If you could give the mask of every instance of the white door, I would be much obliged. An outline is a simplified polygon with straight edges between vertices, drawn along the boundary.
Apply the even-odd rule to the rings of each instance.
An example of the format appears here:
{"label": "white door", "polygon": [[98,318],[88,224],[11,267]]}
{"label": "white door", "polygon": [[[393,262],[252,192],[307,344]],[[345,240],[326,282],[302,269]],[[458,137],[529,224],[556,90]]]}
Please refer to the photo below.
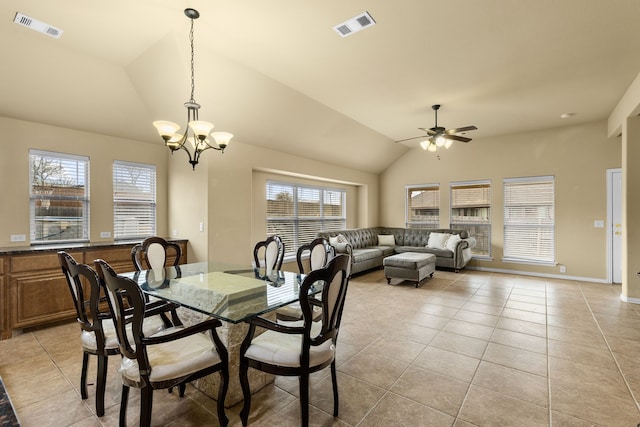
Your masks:
{"label": "white door", "polygon": [[622,169],[612,169],[607,171],[609,180],[608,197],[610,205],[608,211],[610,212],[609,219],[608,230],[610,254],[610,262],[609,264],[611,269],[609,277],[613,283],[622,283]]}

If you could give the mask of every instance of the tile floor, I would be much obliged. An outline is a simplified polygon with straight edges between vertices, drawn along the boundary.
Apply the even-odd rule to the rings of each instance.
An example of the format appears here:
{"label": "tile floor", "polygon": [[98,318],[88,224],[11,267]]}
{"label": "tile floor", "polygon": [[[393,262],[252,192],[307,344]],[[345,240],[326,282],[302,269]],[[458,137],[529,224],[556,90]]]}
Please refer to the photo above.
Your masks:
{"label": "tile floor", "polygon": [[[557,280],[467,270],[459,274],[439,270],[418,289],[407,283],[388,286],[380,269],[351,279],[338,346],[338,378],[340,390],[340,417],[331,417],[332,399],[329,370],[313,375],[311,387],[311,424],[317,426],[591,426],[636,426],[640,421],[638,399],[640,387],[640,306],[620,302],[620,286]],[[118,359],[110,361],[105,417],[95,417],[93,386],[88,400],[80,400],[78,389],[81,358],[76,324],[70,323],[33,331],[0,343],[0,371],[23,426],[117,426],[119,402]],[[215,402],[189,385],[185,399],[163,392],[155,392],[152,424],[156,426],[180,426],[217,425]],[[300,425],[296,379],[280,377],[253,397],[250,426],[295,426]],[[137,392],[132,391],[128,415],[129,425],[137,425]],[[227,410],[231,426],[240,426],[238,404]],[[95,378],[95,363],[88,378]]]}

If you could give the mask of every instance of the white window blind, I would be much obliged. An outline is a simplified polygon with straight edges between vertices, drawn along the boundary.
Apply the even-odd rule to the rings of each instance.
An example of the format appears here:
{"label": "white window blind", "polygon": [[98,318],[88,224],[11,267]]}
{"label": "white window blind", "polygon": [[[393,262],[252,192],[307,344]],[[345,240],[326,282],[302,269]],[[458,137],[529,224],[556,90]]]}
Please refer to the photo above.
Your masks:
{"label": "white window blind", "polygon": [[542,177],[512,178],[504,180],[504,261],[542,263],[547,264],[555,262],[555,231],[554,208],[554,176],[540,176]]}
{"label": "white window blind", "polygon": [[491,254],[491,186],[490,181],[473,181],[469,182],[459,182],[450,184],[451,203],[450,228],[458,230],[467,230],[470,236],[476,239],[476,245],[472,250],[473,255],[489,257]]}
{"label": "white window blind", "polygon": [[114,239],[127,239],[152,236],[156,234],[156,166],[152,165],[119,161],[114,161],[113,168],[113,193],[114,215]]}
{"label": "white window blind", "polygon": [[267,207],[267,235],[277,235],[281,237],[285,245],[285,256],[294,255],[300,245],[310,243],[320,231],[340,230],[346,228],[346,191],[342,190],[271,181],[267,181],[266,189]]}
{"label": "white window blind", "polygon": [[439,215],[440,197],[439,184],[427,184],[429,185],[409,186],[406,187],[406,228],[439,228]]}
{"label": "white window blind", "polygon": [[88,240],[89,220],[89,196],[88,175],[89,157],[35,150],[30,150],[30,235],[31,243],[40,243],[82,241]]}

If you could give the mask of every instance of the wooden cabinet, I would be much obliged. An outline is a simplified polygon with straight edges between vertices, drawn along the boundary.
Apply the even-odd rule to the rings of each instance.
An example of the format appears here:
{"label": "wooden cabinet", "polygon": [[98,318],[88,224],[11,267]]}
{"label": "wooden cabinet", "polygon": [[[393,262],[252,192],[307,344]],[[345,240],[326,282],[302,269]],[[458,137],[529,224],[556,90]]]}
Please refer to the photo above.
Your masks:
{"label": "wooden cabinet", "polygon": [[[5,254],[0,253],[0,339],[10,338],[14,330],[43,325],[75,317],[75,311],[66,280],[62,274],[57,255],[57,250],[65,250],[78,261],[93,266],[94,259],[103,259],[112,265],[118,274],[134,270],[130,255],[132,244],[120,244],[88,246],[80,248],[68,248],[62,247],[47,250],[29,249],[22,251],[12,251]],[[182,250],[181,263],[185,263],[187,258],[187,241],[178,241]]]}

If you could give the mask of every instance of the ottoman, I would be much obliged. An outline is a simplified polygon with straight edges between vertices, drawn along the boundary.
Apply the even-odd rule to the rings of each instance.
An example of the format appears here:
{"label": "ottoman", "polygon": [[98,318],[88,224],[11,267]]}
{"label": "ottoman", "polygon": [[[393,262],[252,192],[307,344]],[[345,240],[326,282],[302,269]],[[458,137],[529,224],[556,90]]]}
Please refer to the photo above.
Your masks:
{"label": "ottoman", "polygon": [[384,273],[389,285],[392,278],[415,281],[415,287],[417,288],[425,277],[432,276],[435,270],[435,266],[436,256],[432,254],[412,252],[404,252],[387,257],[383,259]]}

